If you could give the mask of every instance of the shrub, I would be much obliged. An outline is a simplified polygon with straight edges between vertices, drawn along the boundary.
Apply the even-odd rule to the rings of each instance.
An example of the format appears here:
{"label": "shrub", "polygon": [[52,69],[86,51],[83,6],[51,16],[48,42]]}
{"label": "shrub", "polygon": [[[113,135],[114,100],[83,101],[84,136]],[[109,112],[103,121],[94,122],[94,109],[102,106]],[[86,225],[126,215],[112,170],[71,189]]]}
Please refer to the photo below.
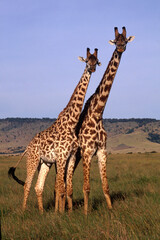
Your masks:
{"label": "shrub", "polygon": [[148,135],[149,137],[147,139],[152,142],[157,143],[159,143],[160,145],[160,135],[159,134],[149,133]]}

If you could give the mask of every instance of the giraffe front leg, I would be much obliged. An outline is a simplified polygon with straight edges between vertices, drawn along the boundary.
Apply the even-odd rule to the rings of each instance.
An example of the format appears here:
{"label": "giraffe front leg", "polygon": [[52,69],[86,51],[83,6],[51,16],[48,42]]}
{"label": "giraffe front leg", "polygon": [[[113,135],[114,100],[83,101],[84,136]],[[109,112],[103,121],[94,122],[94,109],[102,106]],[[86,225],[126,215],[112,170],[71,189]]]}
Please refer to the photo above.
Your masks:
{"label": "giraffe front leg", "polygon": [[66,193],[64,181],[60,181],[60,183],[58,185],[58,200],[59,212],[62,213],[65,211],[65,205]]}
{"label": "giraffe front leg", "polygon": [[84,200],[84,212],[86,216],[88,212],[88,202],[90,190],[90,174],[91,158],[92,156],[89,154],[84,154],[83,159],[83,168],[84,182],[83,186]]}
{"label": "giraffe front leg", "polygon": [[[65,207],[66,195],[65,194],[61,196],[61,194],[59,192],[58,187],[56,188],[55,186],[54,195],[55,207],[55,211],[56,213],[59,209],[60,212],[64,212],[65,211]],[[62,200],[59,199],[62,198]]]}
{"label": "giraffe front leg", "polygon": [[57,170],[56,161],[55,164],[55,170],[56,174],[55,177],[55,181],[54,194],[54,203],[56,200],[56,180]]}
{"label": "giraffe front leg", "polygon": [[65,171],[65,167],[63,168],[57,168],[56,186],[56,193],[55,208],[55,212],[57,212],[59,208],[59,211],[61,213],[63,213],[65,209],[65,202],[66,192],[64,179]]}
{"label": "giraffe front leg", "polygon": [[109,191],[109,187],[107,178],[106,169],[107,156],[107,152],[106,149],[101,149],[97,151],[98,161],[100,173],[102,184],[103,192],[109,209],[112,209],[111,199],[110,198]]}
{"label": "giraffe front leg", "polygon": [[67,172],[67,194],[68,208],[69,212],[71,212],[73,207],[72,201],[73,195],[73,186],[72,182],[74,170],[76,157],[76,153],[73,153],[69,161]]}
{"label": "giraffe front leg", "polygon": [[42,163],[41,167],[40,165],[39,175],[38,173],[38,178],[35,188],[36,193],[38,202],[39,211],[42,213],[43,213],[43,203],[42,196],[45,180],[46,178],[50,168],[44,163]]}
{"label": "giraffe front leg", "polygon": [[55,186],[54,192],[55,204],[55,212],[57,212],[59,207],[59,201],[58,190],[57,181],[57,177],[56,175]]}

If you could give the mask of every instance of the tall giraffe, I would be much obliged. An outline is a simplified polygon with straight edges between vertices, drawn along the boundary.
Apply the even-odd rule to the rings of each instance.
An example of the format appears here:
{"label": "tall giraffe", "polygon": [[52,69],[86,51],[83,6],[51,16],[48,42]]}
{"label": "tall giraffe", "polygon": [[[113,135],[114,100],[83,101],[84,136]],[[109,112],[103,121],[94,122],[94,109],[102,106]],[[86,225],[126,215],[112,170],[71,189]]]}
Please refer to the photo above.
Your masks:
{"label": "tall giraffe", "polygon": [[[43,207],[42,196],[45,180],[48,173],[53,163],[56,163],[57,174],[56,179],[56,192],[55,211],[59,209],[60,213],[64,211],[64,203],[65,193],[66,189],[64,180],[66,163],[70,156],[74,152],[78,145],[77,138],[75,133],[76,125],[77,125],[82,108],[85,96],[91,75],[96,69],[96,65],[101,65],[97,58],[98,49],[95,49],[94,54],[91,54],[89,48],[87,48],[87,58],[79,57],[80,61],[86,62],[86,66],[83,74],[71,97],[69,102],[62,112],[59,115],[56,121],[47,129],[37,134],[32,140],[27,147],[21,158],[17,163],[15,167],[10,168],[9,175],[13,177],[16,181],[24,186],[24,192],[23,209],[25,210],[28,197],[32,181],[37,168],[39,173],[35,189],[38,201],[38,205],[40,212],[43,212]],[[25,183],[17,178],[14,173],[17,166],[23,157],[27,152],[27,175]]]}
{"label": "tall giraffe", "polygon": [[113,44],[117,45],[105,72],[101,81],[94,94],[88,99],[82,112],[77,126],[77,134],[79,142],[79,148],[76,155],[72,157],[68,167],[67,180],[67,194],[70,195],[72,194],[72,176],[75,169],[82,156],[83,162],[84,186],[83,184],[84,202],[84,211],[87,216],[88,208],[88,201],[90,190],[90,170],[92,156],[96,154],[98,158],[98,161],[103,190],[107,204],[110,209],[112,208],[109,192],[109,189],[106,172],[107,153],[106,144],[107,138],[107,134],[103,126],[102,119],[103,112],[111,89],[112,84],[116,74],[121,58],[123,52],[125,51],[127,43],[132,41],[134,38],[133,36],[126,38],[126,31],[125,27],[122,28],[123,30],[122,34],[119,34],[117,26],[115,29],[115,40],[110,40],[109,43],[113,45]]}

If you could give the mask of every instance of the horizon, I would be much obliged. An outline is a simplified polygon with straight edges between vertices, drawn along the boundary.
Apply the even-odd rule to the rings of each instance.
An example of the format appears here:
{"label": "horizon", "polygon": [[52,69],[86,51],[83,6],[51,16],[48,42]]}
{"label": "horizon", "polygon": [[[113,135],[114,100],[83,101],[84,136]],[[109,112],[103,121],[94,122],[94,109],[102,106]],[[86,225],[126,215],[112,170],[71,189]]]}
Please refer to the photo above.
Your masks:
{"label": "horizon", "polygon": [[[5,120],[10,119],[8,120],[17,119],[25,119],[40,120],[53,120],[56,119],[54,120],[58,119],[54,117],[53,118],[47,117],[40,117],[42,118],[34,117],[7,117],[5,118],[0,118],[0,120]],[[101,119],[106,120],[153,120],[160,121],[160,119],[152,118],[142,118],[144,117],[140,118],[133,118],[135,117],[127,118],[105,118],[107,117]]]}

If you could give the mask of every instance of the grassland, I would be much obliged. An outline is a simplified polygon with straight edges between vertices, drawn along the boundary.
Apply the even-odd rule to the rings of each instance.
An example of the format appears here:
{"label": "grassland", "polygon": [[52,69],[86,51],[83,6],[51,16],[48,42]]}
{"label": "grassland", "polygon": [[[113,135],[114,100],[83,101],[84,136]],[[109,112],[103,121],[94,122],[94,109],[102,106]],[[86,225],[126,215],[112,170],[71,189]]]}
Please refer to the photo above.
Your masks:
{"label": "grassland", "polygon": [[[23,197],[23,190],[22,186],[18,185],[15,181],[8,179],[7,172],[9,167],[14,165],[19,157],[13,156],[8,157],[4,156],[0,156],[0,189],[1,223],[2,239],[18,240],[23,239],[27,240],[31,239],[52,240],[50,239],[69,240],[81,240],[79,239],[92,240],[104,239],[113,240],[119,239],[128,240],[136,239],[145,240],[160,240],[160,153],[145,153],[143,154],[110,154],[108,157],[108,166],[107,171],[110,188],[110,192],[113,204],[113,210],[109,211],[106,205],[102,190],[97,161],[96,157],[93,159],[91,173],[91,189],[89,205],[89,213],[87,219],[83,213],[83,195],[82,188],[83,182],[82,163],[79,164],[74,176],[74,210],[69,216],[67,212],[63,215],[54,213],[54,207],[53,194],[55,174],[53,166],[46,181],[43,201],[45,210],[43,216],[39,215],[35,193],[33,188],[35,181],[32,186],[28,202],[28,208],[24,214],[21,209]],[[25,180],[25,159],[15,172],[21,179]]]}

